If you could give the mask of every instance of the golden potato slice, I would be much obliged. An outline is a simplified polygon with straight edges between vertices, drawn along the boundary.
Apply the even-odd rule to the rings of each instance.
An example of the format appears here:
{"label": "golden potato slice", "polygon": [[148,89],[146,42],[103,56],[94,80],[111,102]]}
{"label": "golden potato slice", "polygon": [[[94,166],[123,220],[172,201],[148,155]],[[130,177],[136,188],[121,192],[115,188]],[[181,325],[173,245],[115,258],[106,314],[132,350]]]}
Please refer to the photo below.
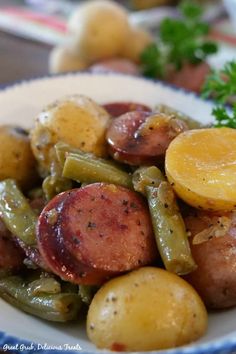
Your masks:
{"label": "golden potato slice", "polygon": [[228,128],[211,128],[207,129],[185,131],[172,141],[167,150],[165,165],[167,177],[179,197],[189,204],[197,208],[209,210],[220,210],[224,211],[236,209],[236,130]]}
{"label": "golden potato slice", "polygon": [[90,340],[99,348],[103,348],[121,351],[144,351],[170,348],[182,345],[197,339],[205,333],[207,325],[207,313],[202,301],[197,293],[186,281],[174,274],[158,268],[150,267],[145,267],[109,281],[98,291],[93,299],[88,312],[87,323],[87,333]]}
{"label": "golden potato slice", "polygon": [[50,168],[51,159],[54,145],[60,141],[67,143],[74,147],[86,152],[91,152],[98,156],[102,156],[106,155],[105,133],[110,117],[108,113],[100,106],[92,100],[82,95],[72,95],[55,102],[42,111],[37,118],[35,127],[31,132],[31,143],[33,152],[40,165],[40,171],[43,176]]}

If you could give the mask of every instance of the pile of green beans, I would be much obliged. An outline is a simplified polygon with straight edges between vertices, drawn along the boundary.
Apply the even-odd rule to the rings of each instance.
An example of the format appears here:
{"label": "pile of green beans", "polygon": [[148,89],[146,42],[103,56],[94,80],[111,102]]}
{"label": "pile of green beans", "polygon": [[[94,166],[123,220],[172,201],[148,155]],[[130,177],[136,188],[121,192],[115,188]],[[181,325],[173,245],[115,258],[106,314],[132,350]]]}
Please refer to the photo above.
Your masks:
{"label": "pile of green beans", "polygon": [[94,155],[82,152],[80,150],[71,148],[65,144],[60,143],[55,146],[57,153],[58,159],[63,165],[63,169],[62,176],[76,181],[82,183],[87,183],[102,182],[120,185],[128,188],[132,188],[132,179],[131,175],[124,171],[118,165],[113,162],[100,158],[94,156]]}
{"label": "pile of green beans", "polygon": [[[9,303],[23,311],[36,316],[50,321],[63,322],[76,319],[82,304],[80,296],[76,293],[63,293],[55,291],[55,283],[54,286],[54,293],[49,293],[48,280],[41,279],[41,290],[47,290],[47,292],[39,292],[33,295],[32,290],[25,280],[18,276],[11,276],[0,280],[0,296]],[[44,286],[43,281],[48,283]]]}
{"label": "pile of green beans", "polygon": [[[74,181],[84,184],[102,182],[120,185],[134,190],[144,195],[147,199],[157,246],[164,264],[167,270],[181,275],[186,274],[194,270],[196,266],[191,253],[183,219],[179,211],[174,193],[171,186],[166,180],[161,171],[155,166],[138,168],[132,175],[127,172],[118,164],[81,151],[63,143],[58,143],[55,147],[54,157],[57,161],[52,164],[51,175],[45,178],[41,189],[33,192],[38,193],[41,198],[42,194],[49,200],[59,193],[72,188]],[[32,273],[32,279],[11,275],[7,272],[0,272],[0,297],[19,309],[36,316],[47,320],[61,322],[76,319],[83,303],[89,305],[98,287],[78,285],[56,280],[53,275],[39,276],[37,271]],[[35,228],[37,221],[37,216],[30,206],[27,200],[18,187],[16,181],[9,179],[0,182],[0,214],[6,226],[10,232],[21,240],[28,246],[36,246]]]}

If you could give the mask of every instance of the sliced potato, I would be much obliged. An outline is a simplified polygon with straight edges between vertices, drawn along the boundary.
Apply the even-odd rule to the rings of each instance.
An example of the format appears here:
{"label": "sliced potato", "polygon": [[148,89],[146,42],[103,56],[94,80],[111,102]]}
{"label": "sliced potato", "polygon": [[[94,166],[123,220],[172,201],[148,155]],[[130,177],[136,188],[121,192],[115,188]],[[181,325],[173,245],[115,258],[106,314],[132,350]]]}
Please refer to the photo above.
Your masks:
{"label": "sliced potato", "polygon": [[31,143],[34,154],[39,163],[41,172],[42,175],[49,171],[54,145],[60,141],[67,143],[86,152],[91,152],[98,156],[102,156],[106,155],[105,133],[110,117],[106,111],[92,100],[82,95],[72,95],[55,102],[42,111],[37,118],[35,127],[31,132]]}
{"label": "sliced potato", "polygon": [[236,130],[228,128],[212,128],[208,129],[192,130],[182,133],[173,140],[167,149],[165,165],[167,177],[179,197],[189,204],[197,208],[209,210],[220,210],[224,211],[236,209]]}
{"label": "sliced potato", "polygon": [[186,281],[174,274],[161,269],[150,267],[145,267],[109,281],[97,292],[93,299],[88,312],[87,323],[87,333],[90,340],[99,348],[103,348],[120,351],[145,351],[169,348],[179,346],[190,342],[197,339],[205,333],[207,325],[207,315],[206,310],[199,296],[196,292]]}

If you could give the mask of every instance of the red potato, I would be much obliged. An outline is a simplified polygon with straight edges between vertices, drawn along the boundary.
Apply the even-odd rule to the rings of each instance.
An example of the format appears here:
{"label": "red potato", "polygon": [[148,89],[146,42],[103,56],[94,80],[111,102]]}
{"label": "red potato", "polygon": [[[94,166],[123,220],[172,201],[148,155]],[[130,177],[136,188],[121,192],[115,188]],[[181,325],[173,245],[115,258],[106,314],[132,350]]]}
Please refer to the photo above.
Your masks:
{"label": "red potato", "polygon": [[153,113],[141,111],[136,111],[127,113],[113,120],[109,128],[108,129],[106,138],[108,143],[108,149],[111,156],[116,160],[127,163],[131,165],[152,164],[157,163],[164,158],[165,153],[171,141],[180,133],[187,129],[186,123],[180,120],[161,113]]}
{"label": "red potato", "polygon": [[0,271],[3,270],[16,270],[20,268],[21,268],[22,264],[23,264],[24,254],[23,252],[11,238],[10,232],[7,230],[3,222],[0,219]]}
{"label": "red potato", "polygon": [[98,62],[97,63],[90,66],[89,71],[95,73],[105,73],[114,72],[126,74],[135,76],[139,76],[141,74],[137,65],[131,61],[126,59],[116,58],[118,59],[109,59]]}
{"label": "red potato", "polygon": [[236,305],[236,216],[234,212],[219,216],[219,215],[201,211],[195,211],[193,214],[185,218],[186,227],[191,233],[190,243],[193,256],[198,266],[194,272],[184,278],[193,285],[204,301],[208,308],[221,309],[231,307]]}
{"label": "red potato", "polygon": [[200,93],[203,85],[205,81],[206,77],[210,72],[210,66],[206,63],[205,62],[197,65],[189,64],[185,64],[181,70],[180,71],[172,70],[171,69],[166,80],[166,81],[179,87],[184,88],[188,90],[193,91],[197,93]]}
{"label": "red potato", "polygon": [[111,102],[113,103],[108,103],[103,105],[103,109],[104,107],[110,115],[114,118],[116,118],[126,113],[134,111],[138,111],[151,112],[151,108],[145,105],[139,103],[133,102]]}
{"label": "red potato", "polygon": [[62,193],[49,202],[40,215],[37,230],[38,247],[45,262],[52,271],[63,279],[80,284],[101,284],[108,278],[153,262],[158,256],[147,206],[141,196],[134,192],[122,187],[103,183],[97,183]]}

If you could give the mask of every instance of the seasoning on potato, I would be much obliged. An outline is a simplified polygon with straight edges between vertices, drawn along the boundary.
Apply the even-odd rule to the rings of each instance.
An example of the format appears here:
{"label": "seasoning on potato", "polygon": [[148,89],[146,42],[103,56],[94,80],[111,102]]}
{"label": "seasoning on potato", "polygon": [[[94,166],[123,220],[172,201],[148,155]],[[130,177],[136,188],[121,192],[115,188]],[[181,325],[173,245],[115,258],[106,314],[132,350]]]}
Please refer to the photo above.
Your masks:
{"label": "seasoning on potato", "polygon": [[55,144],[60,141],[67,143],[86,152],[91,152],[98,156],[102,156],[106,155],[105,132],[110,119],[109,114],[100,106],[91,99],[81,95],[72,95],[57,101],[47,107],[41,112],[37,118],[35,127],[31,132],[31,145],[34,154],[39,163],[40,170],[42,175],[46,175],[50,168],[52,150]]}
{"label": "seasoning on potato", "polygon": [[93,299],[88,312],[87,323],[87,333],[89,338],[98,348],[125,351],[141,351],[163,349],[184,345],[197,339],[203,335],[207,328],[207,314],[203,303],[196,291],[185,281],[179,277],[162,269],[151,267],[145,267],[125,275],[116,278],[106,283],[96,294]]}
{"label": "seasoning on potato", "polygon": [[222,211],[229,211],[236,208],[236,130],[229,128],[210,128],[208,129],[203,129],[186,131],[175,138],[168,147],[166,154],[165,168],[168,179],[178,196],[190,205],[200,209],[205,209],[209,211],[217,210]]}
{"label": "seasoning on potato", "polygon": [[28,134],[25,130],[17,126],[5,125],[0,126],[0,139],[1,143],[0,158],[0,180],[2,180],[10,178],[15,179],[22,188],[28,188],[32,186],[37,179],[37,175],[35,171],[36,162],[30,147],[30,142]]}

